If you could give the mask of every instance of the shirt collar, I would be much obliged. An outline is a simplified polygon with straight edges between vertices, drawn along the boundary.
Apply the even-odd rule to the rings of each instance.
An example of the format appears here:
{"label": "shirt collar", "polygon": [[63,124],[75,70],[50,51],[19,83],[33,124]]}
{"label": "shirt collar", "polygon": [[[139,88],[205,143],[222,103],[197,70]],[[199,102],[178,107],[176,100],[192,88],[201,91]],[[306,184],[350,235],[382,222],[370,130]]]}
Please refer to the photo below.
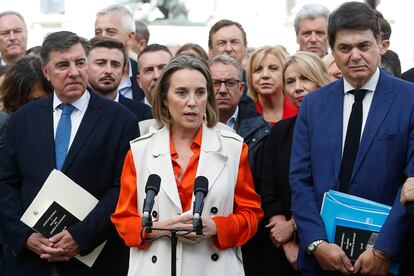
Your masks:
{"label": "shirt collar", "polygon": [[[83,112],[85,111],[88,105],[90,97],[89,91],[87,90],[85,90],[85,91],[81,97],[75,101],[71,103],[76,109],[76,110]],[[55,91],[54,93],[53,100],[53,110],[56,110],[58,107],[62,102],[57,96]]]}
{"label": "shirt collar", "polygon": [[128,63],[129,73],[129,78],[133,77],[132,76],[132,68],[131,61],[132,60],[128,59]]}
{"label": "shirt collar", "polygon": [[151,107],[152,107],[151,103],[149,102],[146,96],[145,96],[143,100],[143,103]]}
{"label": "shirt collar", "polygon": [[[193,152],[194,153],[196,149],[200,149],[201,148],[202,134],[202,130],[203,126],[201,124],[192,143],[190,146],[190,147]],[[178,154],[176,151],[176,150],[172,141],[172,134],[170,130],[170,153],[172,157],[172,158],[176,159],[178,158]]]}
{"label": "shirt collar", "polygon": [[239,108],[237,104],[236,109],[232,116],[227,120],[226,125],[232,128],[234,128],[234,126],[236,122],[239,111]]}
{"label": "shirt collar", "polygon": [[[379,81],[380,71],[379,67],[377,67],[376,71],[368,81],[368,82],[363,85],[360,89],[365,89],[369,91],[374,92],[376,88],[378,81]],[[345,94],[350,91],[356,89],[344,78],[343,77],[344,83],[344,94]]]}
{"label": "shirt collar", "polygon": [[132,71],[131,62],[129,58],[128,60],[128,65],[129,71],[128,75],[129,77],[124,80],[118,87],[118,91],[126,90],[131,88],[132,86],[131,78],[132,76]]}
{"label": "shirt collar", "polygon": [[114,102],[119,102],[119,93],[117,90],[114,100]]}

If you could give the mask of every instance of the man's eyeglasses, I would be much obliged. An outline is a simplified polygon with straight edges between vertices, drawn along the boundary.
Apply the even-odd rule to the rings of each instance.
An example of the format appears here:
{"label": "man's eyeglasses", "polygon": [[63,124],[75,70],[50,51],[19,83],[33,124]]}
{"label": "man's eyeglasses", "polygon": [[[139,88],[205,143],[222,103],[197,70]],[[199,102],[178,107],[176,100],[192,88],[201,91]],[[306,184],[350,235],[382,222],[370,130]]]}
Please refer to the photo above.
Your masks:
{"label": "man's eyeglasses", "polygon": [[226,88],[228,89],[228,90],[237,88],[240,82],[239,80],[231,79],[227,79],[225,80],[213,80],[213,85],[215,90],[217,90],[221,87],[222,83],[224,83]]}

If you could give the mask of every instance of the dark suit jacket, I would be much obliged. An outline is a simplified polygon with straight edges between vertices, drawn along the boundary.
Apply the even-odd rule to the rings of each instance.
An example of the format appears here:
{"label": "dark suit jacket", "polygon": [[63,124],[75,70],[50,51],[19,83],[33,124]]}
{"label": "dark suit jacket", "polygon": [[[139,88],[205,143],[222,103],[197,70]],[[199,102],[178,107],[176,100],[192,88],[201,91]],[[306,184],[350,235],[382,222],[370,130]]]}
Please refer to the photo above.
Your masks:
{"label": "dark suit jacket", "polygon": [[6,132],[5,130],[7,126],[7,121],[9,116],[8,114],[4,112],[0,112],[0,148],[1,150],[4,146],[5,132]]}
{"label": "dark suit jacket", "polygon": [[137,82],[136,75],[137,77],[138,71],[138,67],[137,62],[132,59],[129,59],[130,63],[131,61],[131,66],[132,76],[130,77],[132,88],[132,94],[133,100],[141,102],[144,98],[145,96],[144,92],[140,87]]}
{"label": "dark suit jacket", "polygon": [[135,114],[138,121],[139,122],[144,120],[151,119],[153,118],[152,111],[151,107],[141,102],[136,101],[129,99],[124,96],[120,94],[119,95],[119,103],[126,107],[128,109]]}
{"label": "dark suit jacket", "polygon": [[[392,206],[392,210],[381,230],[374,246],[392,256],[397,257],[401,252],[408,225],[408,220],[404,209],[399,200],[402,185],[406,177],[414,175],[414,85],[393,77],[381,69],[379,80],[374,94],[357,155],[348,193]],[[339,190],[339,177],[342,157],[343,99],[343,80],[341,79],[306,96],[301,106],[295,127],[292,149],[290,173],[290,181],[292,193],[292,211],[298,227],[300,243],[300,250],[298,260],[298,266],[311,270],[319,268],[312,256],[305,255],[304,250],[311,242],[321,239],[327,240],[323,222],[319,214],[324,193],[330,189]]]}
{"label": "dark suit jacket", "polygon": [[401,78],[405,80],[410,82],[414,82],[414,68],[412,68],[410,69],[405,72],[401,74]]}
{"label": "dark suit jacket", "polygon": [[[68,230],[80,247],[81,254],[88,253],[104,241],[108,241],[93,267],[89,268],[74,258],[67,262],[56,263],[60,275],[126,275],[128,264],[128,250],[123,244],[110,220],[110,216],[115,208],[119,192],[119,183],[124,157],[129,147],[129,141],[137,136],[137,124],[133,114],[121,106],[91,92],[90,102],[69,151],[61,171],[89,192],[99,200],[98,204],[84,220],[68,228]],[[53,119],[53,94],[45,99],[32,102],[21,108],[11,116],[7,130],[5,147],[0,156],[0,221],[9,247],[6,257],[5,275],[49,275],[50,264],[25,247],[26,240],[34,231],[20,221],[20,217],[32,201],[55,166]]]}
{"label": "dark suit jacket", "polygon": [[272,128],[271,133],[267,139],[265,145],[262,164],[261,178],[262,182],[260,194],[262,198],[262,206],[265,213],[265,224],[273,215],[285,215],[288,219],[291,215],[291,194],[289,180],[290,159],[294,128],[297,116],[277,122]]}

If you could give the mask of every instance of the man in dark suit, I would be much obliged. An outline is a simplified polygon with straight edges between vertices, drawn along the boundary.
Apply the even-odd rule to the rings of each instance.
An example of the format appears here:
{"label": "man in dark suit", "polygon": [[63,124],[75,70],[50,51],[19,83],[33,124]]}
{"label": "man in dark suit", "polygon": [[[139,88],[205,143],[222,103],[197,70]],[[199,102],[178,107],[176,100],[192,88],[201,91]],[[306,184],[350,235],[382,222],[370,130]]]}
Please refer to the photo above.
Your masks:
{"label": "man in dark suit", "polygon": [[[110,37],[121,41],[127,49],[129,48],[135,38],[135,25],[133,17],[130,11],[121,5],[112,5],[105,8],[98,12],[96,16],[95,27],[95,37]],[[117,90],[124,96],[137,101],[142,101],[145,96],[143,91],[138,85],[136,78],[138,71],[137,63],[132,59],[128,59],[128,65],[123,76],[122,82]]]}
{"label": "man in dark suit", "polygon": [[[87,84],[87,57],[88,42],[71,32],[56,32],[46,37],[43,43],[41,53],[43,72],[54,88],[54,94],[43,100],[35,101],[21,108],[10,117],[6,135],[5,147],[0,153],[0,220],[8,245],[5,268],[5,275],[61,275],[126,275],[128,266],[128,250],[121,241],[110,221],[110,215],[114,211],[119,191],[119,181],[125,155],[129,147],[129,141],[137,135],[136,119],[133,114],[121,106],[86,90]],[[58,169],[98,199],[99,202],[83,221],[76,223],[49,239],[22,223],[20,218],[39,191],[52,169]],[[104,241],[108,241],[92,267],[88,267],[73,257],[78,254],[88,254]]]}
{"label": "man in dark suit", "polygon": [[[337,65],[343,73],[343,78],[306,96],[302,104],[295,128],[292,148],[290,178],[292,193],[292,211],[299,231],[300,247],[298,265],[303,271],[303,275],[334,275],[355,273],[359,272],[364,275],[386,275],[391,261],[401,255],[408,225],[404,208],[399,202],[401,187],[406,177],[414,175],[414,113],[414,86],[391,76],[379,67],[382,48],[378,19],[373,10],[363,3],[357,2],[349,2],[342,5],[332,13],[329,19],[328,30],[329,43]],[[339,246],[327,242],[326,232],[320,214],[323,196],[330,189],[337,190],[392,206],[392,210],[381,230],[373,248],[366,249],[353,265]]]}
{"label": "man in dark suit", "polygon": [[135,114],[137,117],[138,122],[152,118],[152,109],[143,103],[129,99],[119,93],[118,88],[127,65],[127,60],[128,58],[125,46],[119,41],[115,39],[103,37],[97,37],[90,40],[91,46],[88,56],[88,78],[90,87],[96,92],[108,99],[118,102],[123,105]]}

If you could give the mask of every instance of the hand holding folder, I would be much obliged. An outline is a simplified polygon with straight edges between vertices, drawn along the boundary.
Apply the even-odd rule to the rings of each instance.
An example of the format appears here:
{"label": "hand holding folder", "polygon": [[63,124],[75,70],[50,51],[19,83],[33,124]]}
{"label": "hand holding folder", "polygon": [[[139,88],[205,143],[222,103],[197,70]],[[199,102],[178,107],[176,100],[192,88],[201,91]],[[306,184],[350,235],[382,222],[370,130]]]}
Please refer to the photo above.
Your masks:
{"label": "hand holding folder", "polygon": [[[56,170],[53,170],[36,196],[21,218],[21,221],[38,232],[43,234],[47,238],[51,237],[77,222],[82,221],[97,204],[98,200],[92,195],[61,172]],[[102,250],[106,242],[105,241],[89,254],[85,256],[76,255],[75,258],[87,265],[91,267]]]}
{"label": "hand holding folder", "polygon": [[[321,216],[325,226],[327,236],[330,243],[335,243],[342,248],[352,262],[355,262],[362,253],[368,248],[372,248],[374,245],[382,226],[386,220],[391,208],[391,207],[383,204],[355,196],[331,190],[324,194],[321,211]],[[399,264],[392,263],[389,270],[390,274],[398,275]]]}

